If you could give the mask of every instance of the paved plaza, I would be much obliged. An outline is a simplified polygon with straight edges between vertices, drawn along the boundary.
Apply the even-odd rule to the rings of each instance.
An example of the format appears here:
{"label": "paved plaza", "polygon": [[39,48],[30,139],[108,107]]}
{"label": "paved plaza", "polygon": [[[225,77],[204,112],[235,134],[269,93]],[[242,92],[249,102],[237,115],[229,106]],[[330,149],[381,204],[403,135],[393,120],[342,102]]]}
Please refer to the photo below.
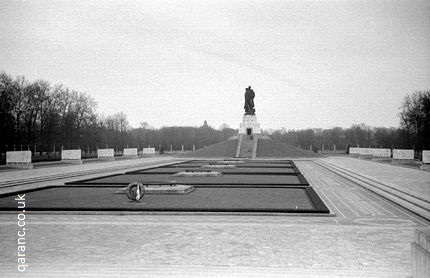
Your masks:
{"label": "paved plaza", "polygon": [[[26,212],[26,270],[24,274],[17,271],[17,212],[3,212],[0,216],[0,266],[2,277],[206,277],[395,277],[411,277],[411,245],[416,227],[429,227],[429,221],[325,168],[312,159],[293,161],[330,210],[330,214],[325,216],[294,214],[175,213],[73,212]],[[427,194],[430,182],[430,172],[344,157],[321,159],[380,181],[407,188],[411,193]],[[159,164],[171,163],[180,161],[171,157],[157,158],[129,160],[91,164],[92,170],[112,167],[117,172]],[[14,179],[42,176],[55,173],[88,170],[89,165],[81,165],[7,172],[0,172],[0,182],[5,183]],[[60,180],[44,181],[34,184],[20,185],[24,188],[53,184],[59,185],[77,177],[67,177]],[[104,176],[106,172],[90,173],[89,176]],[[7,187],[8,193],[17,187]]]}

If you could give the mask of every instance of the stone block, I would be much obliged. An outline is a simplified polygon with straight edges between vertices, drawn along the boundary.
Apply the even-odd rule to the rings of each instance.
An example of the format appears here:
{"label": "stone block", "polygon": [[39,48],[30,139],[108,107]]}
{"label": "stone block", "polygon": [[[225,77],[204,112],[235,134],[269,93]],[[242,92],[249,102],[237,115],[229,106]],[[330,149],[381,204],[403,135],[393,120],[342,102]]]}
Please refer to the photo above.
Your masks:
{"label": "stone block", "polygon": [[237,166],[233,164],[211,164],[207,165],[204,165],[200,168],[212,169],[210,168],[219,169],[229,169],[236,168]]}
{"label": "stone block", "polygon": [[32,161],[32,152],[30,151],[8,151],[10,152],[6,152],[6,163],[9,167],[20,168],[30,169],[33,168]]}
{"label": "stone block", "polygon": [[350,149],[350,153],[351,155],[370,156],[374,157],[387,158],[391,157],[391,151],[390,149],[374,148],[365,148],[351,147]]}
{"label": "stone block", "polygon": [[137,152],[137,148],[125,148],[123,151],[123,156],[126,157],[137,157],[138,153]]}
{"label": "stone block", "polygon": [[[188,194],[193,191],[196,189],[191,185],[177,184],[170,185],[168,184],[144,184],[144,194],[147,195],[183,195]],[[127,187],[120,189],[113,194],[126,194],[127,192]]]}
{"label": "stone block", "polygon": [[98,149],[97,152],[98,158],[101,159],[114,160],[114,149]]}
{"label": "stone block", "polygon": [[428,150],[423,150],[422,155],[422,162],[428,164],[430,164],[430,151]]}
{"label": "stone block", "polygon": [[414,150],[404,149],[393,149],[393,159],[400,160],[413,160],[414,158]]}
{"label": "stone block", "polygon": [[143,152],[142,150],[143,155],[155,155],[155,148],[143,148]]}
{"label": "stone block", "polygon": [[179,172],[173,175],[173,176],[184,177],[212,177],[221,176],[222,174],[221,172],[213,171],[209,169],[198,169],[194,170],[194,169],[192,170],[186,170],[182,172]]}
{"label": "stone block", "polygon": [[81,160],[82,156],[82,151],[79,149],[76,149],[72,150],[62,150],[61,155],[61,159],[62,161],[67,160]]}

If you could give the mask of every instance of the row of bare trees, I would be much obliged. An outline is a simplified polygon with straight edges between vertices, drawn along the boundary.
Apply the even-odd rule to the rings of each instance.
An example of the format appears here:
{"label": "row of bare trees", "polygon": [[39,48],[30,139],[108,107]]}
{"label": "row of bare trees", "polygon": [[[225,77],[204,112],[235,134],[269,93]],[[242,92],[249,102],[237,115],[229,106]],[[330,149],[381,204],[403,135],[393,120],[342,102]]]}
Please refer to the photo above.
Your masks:
{"label": "row of bare trees", "polygon": [[205,124],[200,127],[165,127],[158,129],[151,128],[147,123],[136,129],[130,128],[126,114],[122,112],[107,116],[101,116],[96,113],[96,102],[87,94],[69,89],[61,85],[51,86],[48,81],[40,80],[30,82],[21,76],[13,78],[4,72],[0,72],[0,129],[2,134],[0,138],[0,152],[3,153],[8,150],[30,149],[40,151],[52,151],[55,147],[59,148],[63,147],[68,149],[79,148],[86,150],[94,150],[100,147],[110,147],[120,149],[128,146],[135,147],[153,146],[157,147],[181,149],[182,145],[189,150],[194,146],[198,148],[224,140],[234,135],[235,130],[228,128],[221,130],[214,129]]}
{"label": "row of bare trees", "polygon": [[18,77],[14,79],[2,71],[0,74],[0,127],[2,131],[0,146],[23,145],[51,145],[61,143],[67,145],[80,144],[83,138],[91,133],[91,127],[97,124],[97,118],[95,112],[96,103],[92,98],[84,93],[79,92],[60,86],[51,86],[47,81],[41,80],[30,82],[23,77]]}
{"label": "row of bare trees", "polygon": [[[120,149],[127,147],[143,147],[150,146],[159,148],[180,150],[182,146],[186,149],[198,148],[224,140],[236,134],[237,130],[232,129],[224,124],[219,130],[209,127],[206,122],[200,127],[164,127],[157,129],[152,128],[144,121],[139,128],[131,128],[127,120],[127,115],[122,112],[107,116],[101,116],[96,113],[96,102],[87,94],[69,89],[61,85],[51,86],[48,81],[40,80],[31,82],[22,77],[13,78],[4,72],[0,72],[0,152],[3,153],[7,150],[31,149],[41,151],[50,151],[53,147],[62,148],[80,148],[84,150],[95,150],[100,147],[110,147]],[[348,146],[395,148],[413,148],[417,150],[430,149],[430,91],[421,91],[405,97],[400,112],[400,124],[399,128],[373,127],[362,124],[346,128],[292,130],[280,129],[271,134],[272,138],[306,149],[346,150]]]}
{"label": "row of bare trees", "polygon": [[354,147],[358,146],[362,147],[383,148],[414,148],[414,145],[412,141],[408,139],[408,135],[405,130],[400,128],[371,127],[364,124],[361,124],[346,128],[337,127],[329,129],[316,129],[294,130],[278,130],[271,134],[271,137],[289,144],[300,147],[304,149],[319,150],[335,150],[339,151],[342,150],[346,151],[348,147]]}
{"label": "row of bare trees", "polygon": [[400,148],[413,149],[418,151],[430,149],[430,91],[417,91],[405,97],[402,102],[399,115],[400,119],[400,123],[399,127],[372,127],[365,124],[353,125],[349,128],[343,128],[337,127],[329,129],[319,129],[289,130],[283,129],[275,131],[270,137],[305,149],[332,150],[336,148],[338,150],[345,150],[350,146],[354,146],[378,148]]}

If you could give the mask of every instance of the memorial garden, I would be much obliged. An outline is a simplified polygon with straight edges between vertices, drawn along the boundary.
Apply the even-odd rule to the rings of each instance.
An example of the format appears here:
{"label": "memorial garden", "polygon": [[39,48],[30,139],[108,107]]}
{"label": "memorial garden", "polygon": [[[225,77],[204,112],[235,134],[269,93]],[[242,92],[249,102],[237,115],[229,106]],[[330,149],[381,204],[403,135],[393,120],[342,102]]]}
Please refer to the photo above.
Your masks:
{"label": "memorial garden", "polygon": [[[238,131],[225,124],[218,128],[212,127],[203,119],[204,125],[197,127],[178,126],[155,128],[142,120],[140,127],[131,127],[128,122],[126,113],[122,112],[106,116],[100,116],[96,109],[97,103],[90,95],[67,88],[61,85],[52,85],[46,80],[29,81],[23,76],[13,78],[4,71],[0,75],[0,94],[2,109],[0,122],[2,126],[2,135],[0,139],[0,164],[6,163],[6,151],[31,151],[33,161],[61,160],[61,150],[81,149],[83,158],[97,158],[97,149],[113,148],[116,156],[121,156],[125,148],[137,148],[141,155],[144,148],[151,147],[159,151],[187,151],[199,149],[228,139],[234,136]],[[399,111],[399,127],[372,127],[365,124],[355,124],[348,128],[335,127],[328,129],[317,128],[298,130],[289,130],[284,128],[277,130],[263,130],[264,134],[269,135],[273,139],[305,150],[330,153],[346,153],[349,147],[413,149],[415,159],[422,160],[422,150],[430,149],[429,132],[430,91],[420,91],[405,95]]]}
{"label": "memorial garden", "polygon": [[[162,274],[166,271],[186,275],[196,271],[191,265],[210,266],[213,274],[219,274],[224,265],[230,265],[235,276],[242,267],[248,267],[246,275],[259,270],[249,265],[249,259],[260,265],[265,273],[296,276],[303,272],[299,267],[307,269],[304,277],[312,277],[312,267],[308,269],[309,264],[322,264],[322,268],[316,268],[318,275],[362,276],[364,272],[369,277],[404,277],[410,273],[417,277],[426,277],[430,258],[426,253],[430,215],[429,182],[430,151],[379,146],[347,146],[338,153],[335,146],[343,146],[338,141],[325,153],[326,142],[304,141],[312,137],[292,136],[301,142],[298,147],[288,143],[292,135],[306,134],[310,136],[316,132],[296,131],[264,133],[258,121],[255,106],[248,87],[245,94],[244,114],[238,130],[230,129],[216,130],[205,124],[201,127],[148,129],[162,138],[170,140],[185,130],[192,131],[193,135],[183,142],[179,152],[165,144],[142,142],[141,147],[97,148],[95,158],[84,158],[85,151],[81,149],[60,149],[60,160],[36,162],[31,150],[6,151],[6,164],[0,168],[0,209],[5,215],[4,220],[17,211],[21,222],[29,213],[32,218],[45,219],[45,215],[77,216],[78,221],[92,221],[94,226],[107,217],[115,220],[106,228],[114,230],[111,224],[121,222],[121,215],[128,215],[136,221],[174,221],[167,226],[170,236],[180,230],[175,222],[179,219],[188,219],[190,227],[204,221],[213,221],[217,231],[206,230],[222,242],[233,240],[233,246],[244,242],[238,237],[224,238],[219,217],[230,226],[236,223],[255,231],[262,216],[265,223],[280,222],[300,230],[312,227],[323,227],[331,232],[326,235],[319,230],[310,233],[304,230],[300,232],[306,251],[304,255],[292,241],[281,240],[284,252],[273,246],[268,250],[279,254],[266,262],[260,255],[253,255],[251,249],[260,244],[251,240],[236,258],[219,255],[216,260],[202,260],[196,257],[190,263],[169,265],[174,270],[166,270],[165,265],[166,251],[176,255],[171,259],[192,258],[189,248],[201,255],[208,256],[205,250],[192,247],[197,235],[175,234],[191,243],[181,247],[175,242],[172,251],[161,245],[162,259],[152,263],[160,268],[155,272],[143,263],[141,272]],[[356,236],[346,236],[347,244],[333,242],[322,249],[335,259],[333,263],[326,257],[308,259],[321,251],[319,246],[328,239],[338,241],[341,237],[332,230],[333,226],[350,233],[347,227],[354,227],[367,242],[359,246]],[[33,269],[26,263],[31,261],[38,268],[34,273],[53,273],[43,267],[50,255],[42,251],[40,264],[28,258],[37,254],[34,250],[21,254],[18,272]],[[356,132],[357,137],[346,137],[350,132],[366,130],[361,125],[343,131],[344,135],[336,140],[359,140],[360,132]],[[62,262],[53,269],[60,267],[68,273],[75,272],[73,263],[67,267]],[[79,233],[83,231],[73,222],[65,221],[64,225]],[[270,223],[270,230],[259,232],[273,234],[283,228]],[[135,130],[124,129],[121,139],[126,140]],[[207,247],[210,252],[231,253],[216,247]],[[413,140],[427,147],[427,141],[420,141],[419,130]],[[135,257],[152,259],[153,254],[143,252]],[[350,257],[350,246],[362,255],[358,257]],[[209,275],[208,269],[197,269],[198,275]],[[116,246],[117,257],[126,252],[120,246]],[[378,130],[367,129],[374,141]],[[198,137],[199,131],[204,135],[216,134],[220,137]],[[81,248],[80,244],[72,244],[62,249]],[[61,237],[50,234],[51,241],[58,241]],[[8,266],[6,274],[13,276],[15,272]],[[285,253],[291,245],[295,251],[289,255]],[[196,148],[197,141],[210,144]],[[42,248],[46,243],[32,238]],[[309,260],[305,265],[294,257]],[[166,227],[153,230],[159,233],[165,232]],[[192,150],[186,150],[183,145],[192,144]],[[84,267],[86,273],[96,274],[99,270],[92,272]],[[399,244],[398,231],[404,235]],[[71,257],[77,256],[76,251],[69,251]],[[127,231],[123,229],[120,233],[127,238]],[[109,273],[117,273],[116,269],[108,268]],[[317,245],[306,242],[311,237]],[[136,132],[145,132],[146,128],[142,127]],[[162,132],[171,132],[165,138]],[[98,268],[107,268],[103,262]],[[417,93],[415,99],[424,96]],[[211,237],[204,235],[208,243]],[[26,244],[27,237],[20,240]],[[37,224],[36,229],[45,229]],[[110,130],[101,128],[102,133]],[[17,208],[17,195],[20,202]],[[287,238],[293,233],[288,231]]]}

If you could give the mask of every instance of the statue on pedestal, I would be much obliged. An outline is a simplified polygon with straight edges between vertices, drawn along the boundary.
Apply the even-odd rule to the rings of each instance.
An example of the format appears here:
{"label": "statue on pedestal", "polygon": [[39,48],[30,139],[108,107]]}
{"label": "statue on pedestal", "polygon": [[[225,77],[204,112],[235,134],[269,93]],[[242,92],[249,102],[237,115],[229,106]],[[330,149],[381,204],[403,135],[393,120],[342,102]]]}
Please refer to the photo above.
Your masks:
{"label": "statue on pedestal", "polygon": [[245,111],[245,115],[255,115],[255,111],[254,102],[255,93],[251,88],[251,86],[250,85],[247,89],[246,87],[245,98],[245,102],[244,107]]}

